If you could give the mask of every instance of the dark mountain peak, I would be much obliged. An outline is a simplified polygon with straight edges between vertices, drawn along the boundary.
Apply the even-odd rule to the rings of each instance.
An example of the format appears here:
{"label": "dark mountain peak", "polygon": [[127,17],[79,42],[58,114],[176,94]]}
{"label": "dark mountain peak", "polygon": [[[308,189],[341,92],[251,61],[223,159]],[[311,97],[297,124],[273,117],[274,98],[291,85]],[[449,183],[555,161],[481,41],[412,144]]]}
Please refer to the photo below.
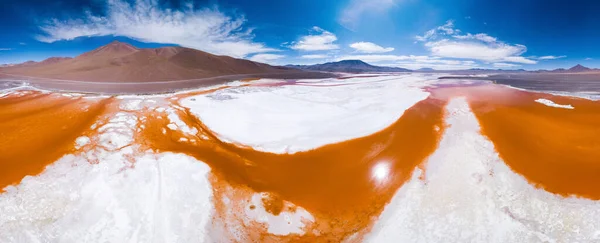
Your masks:
{"label": "dark mountain peak", "polygon": [[579,64],[577,64],[577,65],[569,69],[568,70],[568,71],[575,72],[580,72],[592,70],[590,68],[583,66]]}
{"label": "dark mountain peak", "polygon": [[338,64],[355,65],[370,65],[366,63],[361,60],[342,60],[337,62]]}

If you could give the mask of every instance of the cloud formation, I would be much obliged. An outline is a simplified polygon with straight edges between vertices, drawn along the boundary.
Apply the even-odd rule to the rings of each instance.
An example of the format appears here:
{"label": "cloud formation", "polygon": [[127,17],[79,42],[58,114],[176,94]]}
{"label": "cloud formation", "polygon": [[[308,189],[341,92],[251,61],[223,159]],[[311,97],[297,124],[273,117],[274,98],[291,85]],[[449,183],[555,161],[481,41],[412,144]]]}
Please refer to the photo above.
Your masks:
{"label": "cloud formation", "polygon": [[488,43],[493,43],[497,42],[497,38],[490,36],[484,33],[475,34],[475,35],[468,33],[465,35],[454,35],[453,37],[457,39],[464,40],[477,40],[482,41]]}
{"label": "cloud formation", "polygon": [[316,26],[314,26],[311,30],[314,34],[303,36],[297,41],[292,43],[290,47],[291,49],[305,51],[315,51],[332,50],[339,49],[339,46],[333,42],[337,41],[337,36],[332,33],[321,28]]}
{"label": "cloud formation", "polygon": [[0,51],[8,51],[12,50],[12,48],[0,48]]}
{"label": "cloud formation", "polygon": [[278,60],[283,58],[286,56],[277,54],[262,53],[264,54],[256,54],[252,56],[249,60],[257,62],[266,63],[272,63],[272,61]]}
{"label": "cloud formation", "polygon": [[328,55],[322,54],[311,54],[307,55],[302,55],[301,58],[306,59],[324,59],[329,57]]}
{"label": "cloud formation", "polygon": [[439,41],[427,42],[425,45],[429,50],[433,56],[452,58],[469,59],[479,60],[493,63],[496,62],[513,62],[527,64],[535,64],[538,62],[521,56],[528,49],[522,45],[510,45],[499,42],[491,43],[467,42],[444,39]]}
{"label": "cloud formation", "polygon": [[417,41],[423,42],[437,38],[440,35],[448,35],[457,34],[461,31],[457,29],[454,29],[454,21],[452,20],[448,20],[445,24],[432,29],[425,32],[423,35],[419,36],[420,35],[414,36]]}
{"label": "cloud formation", "polygon": [[384,53],[394,51],[395,49],[391,47],[383,47],[371,42],[357,42],[349,45],[350,47],[354,49],[358,52],[367,53]]}
{"label": "cloud formation", "polygon": [[102,16],[95,16],[88,12],[84,13],[83,18],[62,20],[56,19],[47,20],[40,28],[43,34],[35,37],[40,41],[49,43],[62,40],[71,40],[79,37],[102,36],[124,36],[141,41],[168,44],[176,44],[182,46],[201,50],[217,54],[238,57],[245,57],[250,54],[276,51],[260,43],[253,42],[251,30],[243,26],[246,21],[244,17],[231,17],[214,8],[208,8],[196,9],[191,3],[182,9],[171,9],[162,7],[157,0],[136,0],[133,4],[120,0],[107,0],[106,13]]}
{"label": "cloud formation", "polygon": [[399,0],[351,0],[349,4],[342,10],[338,18],[338,23],[344,27],[350,30],[354,30],[357,24],[360,20],[363,15],[369,13],[379,13],[384,12],[395,6]]}
{"label": "cloud formation", "polygon": [[565,55],[557,56],[547,55],[549,56],[542,56],[537,58],[540,60],[552,60],[564,58],[566,57]]}
{"label": "cloud formation", "polygon": [[501,41],[494,37],[484,33],[474,34],[469,33],[461,34],[461,30],[455,28],[453,20],[449,20],[443,25],[432,29],[419,36],[415,36],[416,42],[424,42],[425,48],[429,50],[432,55],[437,57],[478,60],[490,63],[507,63],[536,64],[538,61],[520,56],[527,51],[526,46],[518,44],[508,44]]}
{"label": "cloud formation", "polygon": [[522,65],[507,63],[494,63],[493,66],[497,68],[514,68],[519,67]]}

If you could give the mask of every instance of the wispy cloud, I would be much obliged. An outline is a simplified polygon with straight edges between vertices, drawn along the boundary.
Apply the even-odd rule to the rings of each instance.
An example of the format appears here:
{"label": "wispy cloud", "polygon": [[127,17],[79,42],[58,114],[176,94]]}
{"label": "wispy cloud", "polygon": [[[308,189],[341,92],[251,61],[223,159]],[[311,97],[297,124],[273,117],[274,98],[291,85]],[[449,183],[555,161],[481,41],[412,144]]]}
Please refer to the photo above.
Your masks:
{"label": "wispy cloud", "polygon": [[290,47],[295,50],[308,51],[315,51],[332,50],[339,49],[338,45],[333,43],[338,39],[336,35],[319,27],[315,26],[311,30],[313,33],[309,35],[303,36],[297,41],[292,43]]}
{"label": "wispy cloud", "polygon": [[123,36],[146,42],[176,44],[209,52],[237,57],[244,57],[253,53],[261,53],[275,51],[261,43],[257,43],[252,40],[252,29],[243,27],[246,21],[243,16],[228,16],[215,7],[198,9],[191,4],[181,9],[171,9],[162,7],[157,0],[136,0],[133,4],[120,0],[107,0],[106,13],[101,16],[96,16],[86,11],[81,19],[51,19],[41,26],[42,35],[37,36],[38,40],[44,42],[53,42],[61,40],[71,40],[78,37],[101,36],[111,35],[116,36]]}
{"label": "wispy cloud", "polygon": [[384,12],[395,6],[400,0],[351,0],[349,4],[342,10],[338,18],[338,23],[344,27],[350,30],[354,30],[364,14],[371,13],[379,13]]}
{"label": "wispy cloud", "polygon": [[394,51],[394,48],[390,47],[383,47],[371,42],[358,42],[348,45],[352,48],[359,52],[366,53],[384,53]]}
{"label": "wispy cloud", "polygon": [[0,51],[7,51],[14,50],[12,48],[0,48]]}
{"label": "wispy cloud", "polygon": [[252,56],[249,60],[257,62],[266,63],[273,63],[273,61],[281,59],[285,57],[284,55],[274,54],[265,53],[261,54],[256,54]]}
{"label": "wispy cloud", "polygon": [[425,68],[429,68],[437,70],[463,70],[481,67],[476,62],[470,61],[457,61],[449,60],[446,62],[430,63],[408,62],[401,62],[397,63],[393,66],[415,70]]}
{"label": "wispy cloud", "polygon": [[583,60],[593,60],[593,58],[588,57]]}
{"label": "wispy cloud", "polygon": [[425,34],[418,36],[420,35],[414,36],[417,41],[423,42],[437,38],[440,35],[445,36],[443,35],[448,35],[457,34],[461,31],[457,29],[454,29],[454,20],[448,20],[445,24],[429,30],[424,33]]}
{"label": "wispy cloud", "polygon": [[469,33],[463,34],[461,30],[455,28],[454,21],[448,20],[445,24],[427,31],[422,35],[414,37],[419,42],[424,42],[425,49],[428,49],[433,56],[448,58],[465,59],[472,59],[492,63],[507,62],[527,64],[536,64],[538,61],[520,56],[527,51],[526,46],[518,44],[508,44],[501,41],[497,38],[484,33],[473,34]]}
{"label": "wispy cloud", "polygon": [[341,60],[362,60],[366,62],[379,62],[400,61],[409,60],[414,61],[431,59],[431,57],[427,56],[404,55],[344,55],[346,56],[341,56],[336,59]]}
{"label": "wispy cloud", "polygon": [[514,68],[519,67],[522,65],[507,63],[494,63],[493,66],[497,68]]}
{"label": "wispy cloud", "polygon": [[555,56],[549,55],[547,56],[542,56],[537,58],[540,60],[553,60],[557,59],[566,58],[566,56],[565,55],[559,56]]}
{"label": "wispy cloud", "polygon": [[324,54],[308,54],[310,55],[305,55],[299,56],[303,59],[324,59],[329,58],[329,56]]}
{"label": "wispy cloud", "polygon": [[497,38],[490,36],[484,33],[475,34],[475,35],[468,33],[465,35],[454,35],[453,37],[457,39],[464,40],[477,40],[489,43],[492,43],[497,42]]}

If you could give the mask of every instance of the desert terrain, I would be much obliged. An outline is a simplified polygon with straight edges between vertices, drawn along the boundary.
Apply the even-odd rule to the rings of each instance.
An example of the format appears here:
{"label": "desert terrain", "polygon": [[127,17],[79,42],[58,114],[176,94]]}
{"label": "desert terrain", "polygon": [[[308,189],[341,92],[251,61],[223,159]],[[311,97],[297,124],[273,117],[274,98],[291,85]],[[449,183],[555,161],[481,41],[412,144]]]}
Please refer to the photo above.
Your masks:
{"label": "desert terrain", "polygon": [[304,78],[322,78],[335,76],[329,73],[316,72],[269,65],[242,59],[238,59],[227,56],[219,56],[193,49],[180,47],[138,48],[123,42],[114,41],[106,45],[72,58],[58,57],[52,57],[39,62],[30,61],[15,65],[0,68],[0,88],[4,86],[9,87],[24,84],[45,89],[80,92],[122,94],[129,93],[133,94],[169,92],[225,83],[229,81],[258,78],[279,78],[283,79]]}

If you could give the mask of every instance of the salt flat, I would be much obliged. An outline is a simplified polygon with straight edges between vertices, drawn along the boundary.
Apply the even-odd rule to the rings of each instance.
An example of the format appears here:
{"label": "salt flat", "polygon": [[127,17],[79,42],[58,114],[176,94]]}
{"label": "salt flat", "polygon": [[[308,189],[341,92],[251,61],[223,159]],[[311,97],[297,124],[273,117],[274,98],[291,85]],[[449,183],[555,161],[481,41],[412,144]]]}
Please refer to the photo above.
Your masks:
{"label": "salt flat", "polygon": [[[367,217],[367,226],[348,234],[331,233],[344,231],[344,223],[325,228],[317,225],[330,220],[294,195],[281,194],[244,184],[243,174],[229,175],[213,161],[205,161],[189,151],[214,151],[224,162],[247,163],[242,167],[250,174],[262,163],[251,156],[293,159],[321,151],[324,146],[374,136],[393,125],[418,103],[437,98],[431,91],[437,77],[420,75],[397,75],[346,79],[298,80],[290,83],[282,80],[260,80],[244,84],[239,83],[182,93],[150,96],[89,97],[81,95],[56,96],[56,99],[108,99],[105,110],[91,126],[70,141],[72,149],[55,161],[46,161],[47,165],[41,173],[33,171],[4,189],[0,196],[0,242],[248,242],[265,241],[292,242],[302,238],[315,242],[340,239],[349,242],[600,242],[599,219],[600,203],[584,196],[554,194],[529,181],[527,176],[514,172],[496,151],[493,141],[482,134],[481,126],[469,103],[469,97],[461,93],[451,97],[444,104],[444,124],[435,128],[441,136],[434,151],[412,171],[403,171],[409,179],[392,190],[391,198],[374,217]],[[374,191],[399,178],[391,174],[394,161],[389,164],[376,163],[363,173],[375,182],[361,185]],[[0,105],[9,104],[2,115],[12,114],[31,93],[18,95],[19,89],[0,94]],[[366,163],[386,149],[389,140],[381,140],[360,161]],[[161,140],[172,140],[167,147],[154,147],[142,136],[149,131]],[[531,100],[526,105],[567,105],[564,99],[548,98],[553,103]],[[268,188],[278,188],[266,180],[252,183]],[[549,107],[560,112],[577,112],[579,105],[572,110]],[[191,123],[186,111],[203,125]],[[408,136],[391,132],[385,138]],[[411,110],[410,115],[420,116],[418,110]],[[330,177],[331,183],[345,178]],[[8,129],[0,123],[0,129],[7,134]],[[416,143],[420,134],[411,134],[414,138]],[[350,152],[339,149],[339,155]],[[315,171],[325,167],[314,166]]]}

